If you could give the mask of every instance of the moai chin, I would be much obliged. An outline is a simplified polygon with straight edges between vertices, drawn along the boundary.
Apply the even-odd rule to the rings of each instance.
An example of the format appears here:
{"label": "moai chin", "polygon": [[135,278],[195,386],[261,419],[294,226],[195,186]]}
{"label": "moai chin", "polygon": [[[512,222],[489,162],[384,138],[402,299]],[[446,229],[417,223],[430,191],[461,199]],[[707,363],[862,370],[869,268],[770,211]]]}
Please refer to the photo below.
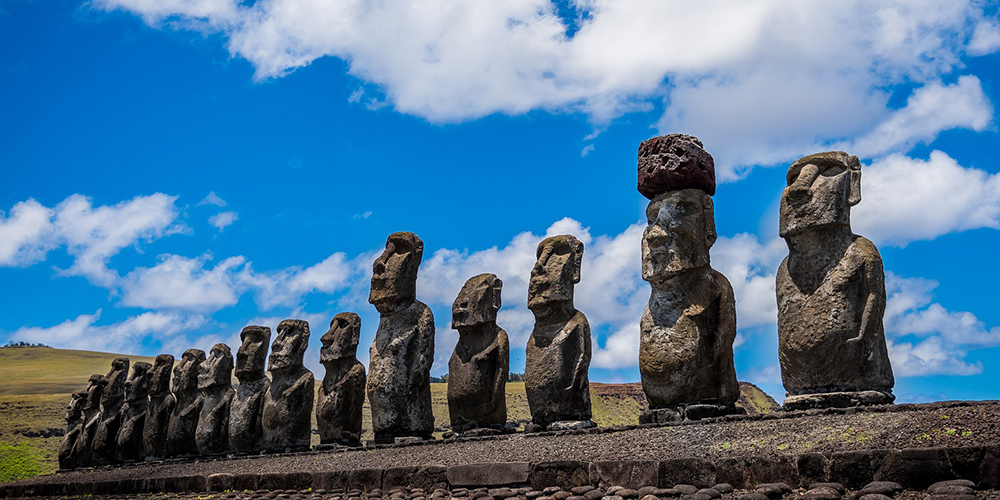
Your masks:
{"label": "moai chin", "polygon": [[229,428],[231,403],[235,392],[232,387],[233,358],[229,346],[223,343],[217,343],[211,349],[207,358],[201,365],[198,377],[198,387],[204,400],[197,424],[195,438],[199,454],[203,456],[223,454],[229,452]]}
{"label": "moai chin", "polygon": [[642,384],[650,409],[639,414],[641,424],[685,419],[692,420],[741,412],[735,405],[739,392],[733,357],[733,345],[736,334],[736,315],[733,289],[727,278],[710,266],[710,249],[717,238],[714,219],[714,206],[711,194],[715,192],[714,161],[697,138],[680,133],[644,140],[638,151],[638,189],[650,202],[646,210],[647,224],[642,240],[642,278],[651,284],[651,295],[640,322],[639,364]]}
{"label": "moai chin", "polygon": [[241,343],[236,356],[236,375],[240,383],[233,398],[229,424],[229,438],[232,451],[240,453],[257,453],[263,450],[263,438],[262,415],[264,398],[269,389],[270,382],[265,373],[268,348],[271,336],[271,328],[263,326],[250,325],[243,328],[240,334]]}
{"label": "moai chin", "polygon": [[198,388],[198,377],[201,365],[206,359],[205,351],[198,349],[189,349],[184,352],[180,361],[173,369],[173,392],[176,403],[170,416],[166,438],[167,446],[167,457],[184,457],[197,456],[198,452],[195,436],[199,417],[204,402],[204,398]]}
{"label": "moai chin", "polygon": [[272,379],[264,400],[262,416],[264,447],[267,451],[294,451],[308,449],[310,445],[311,431],[311,418],[314,401],[314,378],[312,373],[304,367],[303,360],[310,334],[308,323],[302,320],[287,319],[278,324],[276,337],[272,345],[268,368]]}
{"label": "moai chin", "polygon": [[527,343],[524,382],[532,423],[525,429],[530,431],[570,429],[592,427],[588,372],[591,359],[591,340],[589,324],[584,314],[575,309],[573,302],[575,284],[579,282],[584,245],[572,235],[560,235],[547,238],[540,242],[536,252],[536,262],[531,272],[528,293],[528,307],[535,317],[535,324]]}
{"label": "moai chin", "polygon": [[498,433],[505,428],[507,420],[505,390],[509,369],[509,341],[506,332],[496,324],[496,320],[501,304],[502,281],[495,274],[481,274],[466,281],[453,304],[452,328],[459,330],[459,338],[449,362],[447,393],[452,430],[459,433],[476,434],[489,434]]}
{"label": "moai chin", "polygon": [[175,357],[169,354],[159,354],[155,359],[149,375],[149,405],[142,432],[143,455],[146,460],[160,460],[167,456],[166,443],[170,417],[176,405],[176,401],[170,389],[170,381]]}
{"label": "moai chin", "polygon": [[86,391],[86,396],[83,408],[83,418],[81,424],[81,433],[74,445],[71,455],[73,461],[77,467],[96,465],[93,456],[92,447],[95,434],[100,421],[100,402],[106,383],[103,375],[95,374],[90,377]]}
{"label": "moai chin", "polygon": [[73,449],[83,432],[83,420],[84,416],[83,411],[87,397],[87,391],[76,391],[72,393],[70,402],[67,406],[64,418],[66,422],[66,430],[64,435],[64,439],[60,447],[58,455],[59,468],[66,471],[78,467],[73,456]]}
{"label": "moai chin", "polygon": [[434,356],[434,323],[432,311],[416,298],[416,284],[418,268],[422,258],[423,243],[414,233],[398,232],[388,236],[384,252],[374,261],[369,301],[380,313],[379,325],[371,347],[367,391],[371,410],[375,442],[392,442],[396,439],[431,439],[434,427],[430,390],[430,371]]}
{"label": "moai chin", "polygon": [[140,461],[144,459],[143,440],[144,425],[149,406],[149,384],[152,365],[145,362],[137,362],[132,367],[132,372],[125,384],[125,403],[122,409],[123,418],[116,440],[117,444],[116,461],[120,463]]}
{"label": "moai chin", "polygon": [[776,278],[778,314],[779,358],[786,395],[785,409],[836,407],[892,403],[894,380],[887,352],[883,324],[886,298],[882,260],[875,245],[867,239],[852,233],[849,219],[850,207],[861,201],[861,165],[857,157],[839,151],[814,154],[796,160],[787,171],[787,185],[781,196],[779,233],[786,241],[790,252],[779,267]]}
{"label": "moai chin", "polygon": [[329,330],[321,337],[323,347],[320,352],[320,362],[325,366],[325,375],[319,390],[319,400],[316,406],[316,415],[321,444],[356,446],[360,445],[366,378],[365,369],[356,356],[360,335],[360,318],[356,313],[344,312],[336,315],[331,321]]}
{"label": "moai chin", "polygon": [[124,417],[122,410],[125,399],[125,386],[129,371],[129,358],[115,358],[112,363],[112,368],[105,377],[106,385],[101,398],[101,415],[99,424],[94,435],[93,448],[94,458],[97,464],[105,464],[114,463],[116,458],[117,438]]}

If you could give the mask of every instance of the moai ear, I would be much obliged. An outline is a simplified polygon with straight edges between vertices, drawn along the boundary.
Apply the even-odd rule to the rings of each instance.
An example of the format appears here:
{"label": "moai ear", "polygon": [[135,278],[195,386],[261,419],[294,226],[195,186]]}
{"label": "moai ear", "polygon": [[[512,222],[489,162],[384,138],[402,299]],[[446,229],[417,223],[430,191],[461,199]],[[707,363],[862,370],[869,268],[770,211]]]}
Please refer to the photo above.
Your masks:
{"label": "moai ear", "polygon": [[501,298],[502,288],[503,282],[498,278],[494,278],[493,282],[491,286],[492,290],[492,303],[491,305],[494,312],[498,312],[501,307]]}
{"label": "moai ear", "polygon": [[856,205],[861,201],[861,176],[860,163],[857,169],[852,168],[849,172],[850,178],[850,184],[849,189],[850,189],[848,202],[850,207]]}
{"label": "moai ear", "polygon": [[573,261],[573,268],[574,272],[573,277],[573,283],[579,283],[581,279],[582,257],[584,248],[582,242],[578,242],[578,247],[571,253]]}
{"label": "moai ear", "polygon": [[714,217],[714,202],[711,196],[707,194],[705,194],[702,199],[703,213],[706,236],[706,243],[707,247],[711,247],[717,239],[717,234]]}

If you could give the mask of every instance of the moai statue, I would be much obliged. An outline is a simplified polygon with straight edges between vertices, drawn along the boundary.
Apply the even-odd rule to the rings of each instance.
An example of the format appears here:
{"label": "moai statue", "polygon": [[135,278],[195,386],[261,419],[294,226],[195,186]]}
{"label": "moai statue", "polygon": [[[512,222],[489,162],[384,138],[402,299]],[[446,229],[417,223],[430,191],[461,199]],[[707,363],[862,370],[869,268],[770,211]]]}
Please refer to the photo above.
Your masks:
{"label": "moai statue", "polygon": [[535,264],[531,272],[528,293],[528,307],[535,317],[535,323],[527,344],[524,377],[525,387],[532,423],[525,427],[527,431],[560,430],[592,427],[588,372],[591,359],[591,340],[589,324],[584,314],[573,307],[574,285],[579,282],[584,244],[571,235],[560,235],[544,239],[537,247]]}
{"label": "moai statue", "polygon": [[684,419],[693,420],[741,412],[735,405],[740,393],[734,366],[733,347],[736,334],[736,314],[733,288],[725,276],[711,267],[709,250],[717,239],[712,196],[715,191],[714,161],[697,138],[678,133],[642,141],[638,153],[638,190],[650,200],[646,211],[648,223],[641,240],[642,276],[653,288],[640,322],[639,364],[642,384],[650,409],[639,414],[641,424]]}
{"label": "moai statue", "polygon": [[295,451],[308,449],[310,445],[311,431],[311,418],[314,402],[314,376],[303,364],[304,354],[307,348],[310,334],[308,323],[303,320],[287,319],[278,324],[277,337],[272,345],[268,368],[272,379],[268,391],[265,395],[262,416],[264,446],[266,451]]}
{"label": "moai statue", "polygon": [[505,429],[507,419],[505,389],[509,371],[509,342],[507,333],[495,323],[501,304],[502,281],[495,274],[481,274],[467,280],[453,304],[452,328],[459,330],[459,338],[449,362],[449,371],[447,393],[452,430],[459,433],[478,434],[495,434]]}
{"label": "moai statue", "polygon": [[143,428],[143,455],[146,460],[160,460],[167,456],[167,434],[170,418],[176,404],[176,400],[170,389],[170,380],[174,362],[174,357],[169,354],[159,354],[155,359],[149,378],[149,405]]}
{"label": "moai statue", "polygon": [[196,456],[198,452],[195,436],[199,417],[205,399],[198,388],[198,377],[201,365],[206,359],[205,351],[198,349],[188,349],[183,354],[180,362],[174,367],[173,380],[173,392],[176,403],[170,416],[166,438],[167,444],[167,457],[185,457]]}
{"label": "moai statue", "polygon": [[229,425],[229,437],[231,450],[238,453],[257,453],[263,450],[263,436],[262,417],[264,398],[269,389],[270,382],[265,373],[268,348],[271,336],[270,327],[252,325],[243,328],[240,334],[241,344],[236,357],[236,375],[240,382],[232,402]]}
{"label": "moai statue", "polygon": [[365,368],[356,357],[360,334],[360,318],[356,313],[344,312],[336,315],[331,322],[329,330],[321,338],[323,346],[320,353],[320,361],[327,370],[319,390],[319,399],[316,406],[316,416],[321,444],[356,446],[360,445],[366,378]]}
{"label": "moai statue", "polygon": [[122,409],[123,418],[116,440],[117,445],[116,462],[132,462],[144,460],[143,437],[146,416],[149,409],[149,387],[152,365],[145,362],[137,362],[132,367],[132,372],[125,384],[125,403]]}
{"label": "moai statue", "polygon": [[233,358],[229,346],[219,342],[212,347],[206,360],[202,363],[198,377],[198,386],[204,400],[197,424],[195,437],[199,454],[204,456],[224,454],[229,451],[229,428],[231,404],[235,391],[232,387]]}
{"label": "moai statue", "polygon": [[380,322],[371,348],[367,392],[371,410],[375,442],[381,443],[414,439],[431,439],[434,427],[430,389],[430,371],[434,356],[434,323],[432,311],[416,298],[416,284],[418,268],[422,258],[423,243],[414,233],[398,232],[388,236],[385,250],[374,262],[369,301],[380,312]]}
{"label": "moai statue", "polygon": [[100,421],[95,433],[93,443],[93,450],[94,458],[97,464],[107,464],[116,462],[117,436],[124,418],[122,410],[125,399],[125,386],[129,371],[129,358],[115,358],[112,363],[112,368],[105,377],[106,385],[101,398],[101,414]]}
{"label": "moai statue", "polygon": [[866,238],[853,234],[850,225],[850,207],[860,202],[861,165],[857,157],[841,152],[826,152],[803,157],[793,163],[787,173],[787,185],[781,196],[779,233],[789,246],[789,254],[780,265],[776,278],[778,314],[779,358],[786,395],[785,409],[836,407],[892,403],[894,380],[887,352],[883,324],[886,296],[882,261],[876,246]]}
{"label": "moai statue", "polygon": [[103,375],[93,374],[88,381],[87,393],[83,409],[83,418],[81,424],[81,432],[74,446],[71,454],[72,460],[77,467],[96,465],[93,456],[92,447],[95,434],[100,421],[100,402],[106,383]]}
{"label": "moai statue", "polygon": [[66,428],[63,441],[60,447],[58,455],[59,468],[66,471],[78,467],[73,456],[73,449],[83,432],[83,410],[86,403],[87,391],[75,391],[72,395],[71,400],[67,406],[67,410],[65,414]]}

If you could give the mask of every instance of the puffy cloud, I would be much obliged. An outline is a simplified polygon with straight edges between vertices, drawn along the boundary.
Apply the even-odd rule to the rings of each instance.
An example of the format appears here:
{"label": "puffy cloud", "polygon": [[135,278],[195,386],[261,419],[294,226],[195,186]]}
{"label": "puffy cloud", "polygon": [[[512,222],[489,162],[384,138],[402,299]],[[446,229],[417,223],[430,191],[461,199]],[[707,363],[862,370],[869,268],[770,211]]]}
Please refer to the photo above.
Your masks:
{"label": "puffy cloud", "polygon": [[211,312],[236,304],[244,287],[238,280],[245,258],[241,256],[227,258],[209,270],[203,266],[212,259],[211,253],[195,258],[187,258],[177,255],[162,255],[158,264],[151,268],[139,267],[127,274],[121,281],[120,286],[123,292],[122,303],[127,306],[151,309],[177,309],[190,311]]}
{"label": "puffy cloud", "polygon": [[226,227],[234,223],[238,218],[238,214],[233,211],[228,211],[224,212],[221,212],[212,216],[208,220],[209,224],[217,228],[221,232]]}
{"label": "puffy cloud", "polygon": [[712,249],[712,265],[729,279],[733,287],[736,299],[738,328],[747,329],[776,324],[777,319],[777,305],[775,295],[775,280],[777,267],[787,254],[787,248],[783,239],[777,238],[761,243],[756,236],[744,233],[729,237],[720,237]]}
{"label": "puffy cloud", "polygon": [[83,314],[74,319],[49,327],[23,327],[12,333],[11,338],[33,342],[41,342],[54,347],[63,348],[115,352],[137,352],[144,339],[154,336],[166,345],[183,333],[203,326],[206,322],[205,317],[156,312],[146,312],[111,325],[98,325],[102,310],[98,309],[94,314]]}
{"label": "puffy cloud", "polygon": [[0,266],[27,266],[44,259],[48,251],[55,246],[54,230],[51,220],[53,211],[33,199],[29,199],[13,206],[8,217],[0,211]]}
{"label": "puffy cloud", "polygon": [[224,207],[228,204],[212,190],[208,195],[197,204],[197,206],[208,205],[213,205],[219,207]]}
{"label": "puffy cloud", "polygon": [[968,50],[970,54],[978,56],[987,55],[995,52],[1000,49],[1000,26],[996,21],[982,20],[976,26],[968,46]]}
{"label": "puffy cloud", "polygon": [[[305,268],[293,267],[271,272],[255,272],[249,264],[241,271],[238,281],[254,291],[257,304],[266,310],[281,306],[293,306],[299,304],[304,295],[315,292],[332,294],[344,291],[354,292],[346,302],[359,302],[360,290],[365,284],[366,270],[374,258],[370,253],[365,253],[349,260],[344,253],[335,253],[315,265]],[[363,292],[367,299],[367,289]]]}

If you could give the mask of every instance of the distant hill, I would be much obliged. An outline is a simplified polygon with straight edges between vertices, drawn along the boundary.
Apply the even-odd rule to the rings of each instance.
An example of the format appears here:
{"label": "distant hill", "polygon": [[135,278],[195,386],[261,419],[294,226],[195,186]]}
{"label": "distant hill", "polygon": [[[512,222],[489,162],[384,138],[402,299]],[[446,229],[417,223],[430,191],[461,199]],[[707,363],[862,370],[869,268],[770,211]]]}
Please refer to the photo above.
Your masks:
{"label": "distant hill", "polygon": [[19,394],[64,394],[68,395],[74,391],[85,389],[90,375],[95,374],[105,374],[109,371],[112,360],[118,357],[128,357],[133,364],[138,361],[153,362],[153,358],[149,357],[98,352],[61,349],[45,347],[10,347],[0,349],[0,396]]}

